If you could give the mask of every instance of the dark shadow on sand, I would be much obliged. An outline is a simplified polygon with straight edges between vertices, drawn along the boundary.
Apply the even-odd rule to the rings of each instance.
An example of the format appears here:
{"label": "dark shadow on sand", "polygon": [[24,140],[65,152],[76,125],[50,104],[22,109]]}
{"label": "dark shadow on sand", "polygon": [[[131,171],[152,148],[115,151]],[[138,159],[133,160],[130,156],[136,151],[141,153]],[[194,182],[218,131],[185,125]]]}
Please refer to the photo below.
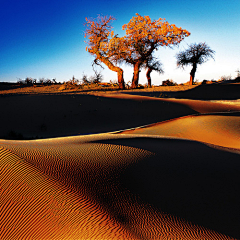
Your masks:
{"label": "dark shadow on sand", "polygon": [[137,95],[153,97],[168,98],[188,99],[199,100],[231,100],[240,99],[240,84],[208,84],[206,85],[200,85],[192,89],[191,89],[184,91],[171,91],[159,92],[155,91],[151,92],[131,92],[131,95]]}
{"label": "dark shadow on sand", "polygon": [[129,99],[118,99],[85,95],[71,94],[73,95],[34,95],[8,96],[0,98],[1,111],[0,122],[0,138],[5,139],[13,139],[17,140],[17,136],[21,136],[21,139],[32,139],[38,136],[38,138],[48,138],[89,134],[116,131],[123,129],[131,128],[179,117],[197,113],[189,107],[176,103],[166,103],[159,101],[136,101]]}
{"label": "dark shadow on sand", "polygon": [[109,144],[121,145],[144,149],[154,153],[156,155],[133,164],[121,174],[120,179],[123,188],[129,189],[131,193],[136,194],[142,200],[159,210],[182,218],[186,220],[238,239],[240,239],[240,230],[239,226],[240,220],[240,207],[239,205],[240,193],[239,189],[240,185],[240,155],[238,154],[212,148],[201,143],[192,141],[165,139],[139,138],[129,139],[103,140],[98,142]]}

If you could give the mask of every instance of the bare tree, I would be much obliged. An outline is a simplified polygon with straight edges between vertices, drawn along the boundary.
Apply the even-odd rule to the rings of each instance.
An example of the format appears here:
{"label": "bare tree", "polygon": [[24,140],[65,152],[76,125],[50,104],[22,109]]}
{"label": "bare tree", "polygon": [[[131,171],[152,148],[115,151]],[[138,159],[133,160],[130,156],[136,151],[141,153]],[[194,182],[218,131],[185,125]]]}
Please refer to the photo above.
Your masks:
{"label": "bare tree", "polygon": [[101,71],[98,70],[97,71],[96,66],[102,67],[101,68],[104,69],[101,64],[97,59],[95,59],[92,64],[93,72],[94,70],[94,75],[90,77],[90,82],[94,83],[98,83],[97,84],[103,81],[103,76],[101,72]]}
{"label": "bare tree", "polygon": [[83,73],[82,78],[81,80],[83,84],[87,84],[91,82],[89,81],[88,78],[87,74]]}
{"label": "bare tree", "polygon": [[162,66],[162,63],[155,58],[151,56],[146,62],[145,67],[147,70],[146,75],[148,82],[148,87],[151,87],[152,86],[151,81],[151,76],[150,76],[152,71],[156,71],[160,74],[164,73]]}
{"label": "bare tree", "polygon": [[209,58],[213,58],[214,60],[214,55],[215,51],[213,50],[204,42],[205,43],[200,43],[198,44],[196,43],[189,45],[189,48],[187,50],[180,52],[176,55],[177,61],[177,66],[180,67],[184,68],[185,66],[192,65],[192,69],[190,73],[190,80],[189,84],[192,85],[193,85],[194,80],[196,71],[197,69],[197,65],[200,64],[205,63]]}

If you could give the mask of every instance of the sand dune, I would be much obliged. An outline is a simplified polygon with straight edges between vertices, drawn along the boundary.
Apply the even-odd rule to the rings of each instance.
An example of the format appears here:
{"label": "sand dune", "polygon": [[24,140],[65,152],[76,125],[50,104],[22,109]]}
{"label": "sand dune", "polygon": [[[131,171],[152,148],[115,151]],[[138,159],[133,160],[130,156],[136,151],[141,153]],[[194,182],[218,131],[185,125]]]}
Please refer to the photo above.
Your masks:
{"label": "sand dune", "polygon": [[191,116],[179,118],[172,120],[163,122],[158,124],[154,124],[143,128],[139,128],[132,130],[121,132],[124,134],[133,134],[165,136],[171,137],[175,137],[194,140],[229,148],[240,149],[240,113],[230,114],[201,115]]}
{"label": "sand dune", "polygon": [[185,90],[187,91],[179,92],[177,95],[178,98],[199,99],[204,100],[212,100],[231,99],[240,99],[240,85],[239,83],[235,83],[231,84],[224,83],[222,84],[213,84],[201,85],[193,89]]}
{"label": "sand dune", "polygon": [[107,132],[136,127],[175,118],[198,113],[220,112],[233,111],[240,111],[240,106],[193,100],[163,99],[125,94],[102,94],[98,96],[78,94],[64,94],[62,95],[38,95],[2,96],[0,99],[1,104],[0,127],[0,138],[5,139],[25,139],[48,138]]}
{"label": "sand dune", "polygon": [[88,199],[86,195],[74,192],[71,188],[65,186],[51,176],[45,174],[34,167],[34,166],[7,149],[1,148],[0,151],[1,156],[0,167],[1,174],[0,177],[1,181],[0,230],[0,239],[93,239],[109,239],[113,238],[117,236],[121,239],[127,239],[130,237],[126,230],[120,226],[117,222],[102,210],[100,205]]}
{"label": "sand dune", "polygon": [[[107,132],[144,125],[182,116],[197,113],[195,111],[186,106],[173,103],[167,103],[153,99],[150,101],[137,101],[134,99],[118,99],[113,97],[109,98],[107,94],[100,96],[77,94],[69,95],[29,95],[0,97],[1,106],[0,125],[0,138],[5,139],[13,139],[19,135],[24,139],[49,138],[85,134],[100,133]],[[156,110],[161,108],[161,112]]]}
{"label": "sand dune", "polygon": [[206,100],[224,100],[228,99],[229,100],[240,99],[240,83],[219,83],[217,84],[210,84],[194,86],[187,88],[180,89],[182,88],[180,86],[176,87],[169,87],[173,89],[174,90],[169,90],[168,87],[164,87],[163,86],[161,90],[157,88],[155,89],[157,90],[147,91],[135,91],[130,94],[135,94],[144,96],[159,97],[159,96],[164,97],[172,98],[185,99]]}
{"label": "sand dune", "polygon": [[[42,239],[231,239],[226,235],[236,234],[235,219],[238,213],[234,211],[236,207],[236,203],[226,211],[220,208],[227,200],[222,194],[232,180],[237,180],[232,190],[228,190],[228,194],[232,195],[239,181],[236,177],[239,171],[232,175],[232,171],[240,164],[237,160],[238,156],[233,154],[233,162],[225,175],[229,180],[225,182],[221,180],[222,173],[220,173],[226,165],[223,160],[218,159],[220,154],[214,150],[204,149],[213,156],[213,162],[205,169],[197,170],[201,164],[206,164],[204,160],[191,162],[188,156],[189,143],[164,139],[138,138],[131,136],[107,134],[100,135],[47,140],[14,142],[10,141],[1,141],[1,150],[2,190],[4,194],[2,215],[9,218],[1,220],[2,238],[8,239],[16,237],[26,237]],[[169,156],[169,149],[163,153],[161,152],[167,145],[180,150],[185,158],[175,159],[177,152]],[[217,160],[222,162],[214,171],[215,179],[208,173],[215,168],[214,163]],[[196,143],[190,143],[195,151],[205,147]],[[214,204],[217,197],[222,197],[220,206]],[[211,191],[218,185],[214,198],[211,195]],[[230,221],[230,226],[224,225],[225,221]],[[200,179],[203,173],[206,180]],[[183,168],[179,171],[178,165]],[[13,231],[10,226],[15,226]],[[192,178],[190,184],[188,178]]]}
{"label": "sand dune", "polygon": [[105,96],[103,97],[122,99],[127,99],[140,102],[158,102],[165,103],[165,108],[167,107],[172,109],[171,103],[172,104],[177,108],[182,108],[184,107],[188,109],[191,109],[188,114],[185,113],[186,116],[194,113],[191,110],[200,113],[222,112],[239,111],[240,111],[240,106],[238,105],[228,104],[224,104],[216,102],[209,102],[201,100],[178,99],[170,98],[154,98],[146,96],[143,96],[136,94],[137,95],[125,94],[118,93],[120,94],[105,95],[107,94],[99,94],[99,96]]}
{"label": "sand dune", "polygon": [[[139,239],[240,239],[240,210],[239,206],[240,166],[239,144],[240,134],[240,106],[195,100],[180,99],[162,99],[126,94],[98,94],[98,96],[88,95],[47,95],[9,96],[1,97],[2,109],[0,132],[3,137],[10,130],[21,133],[28,139],[37,135],[47,139],[17,141],[18,140],[0,140],[0,239]],[[135,128],[146,124],[144,128]],[[132,130],[121,131],[132,127]],[[79,136],[72,135],[90,134]]]}

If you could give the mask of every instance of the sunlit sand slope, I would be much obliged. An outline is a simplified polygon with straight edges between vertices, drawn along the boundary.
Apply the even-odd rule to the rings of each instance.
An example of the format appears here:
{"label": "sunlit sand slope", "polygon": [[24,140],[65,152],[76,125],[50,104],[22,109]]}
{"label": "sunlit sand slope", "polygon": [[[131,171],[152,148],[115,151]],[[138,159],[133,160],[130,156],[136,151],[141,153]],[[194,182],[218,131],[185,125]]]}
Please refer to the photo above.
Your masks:
{"label": "sunlit sand slope", "polygon": [[0,179],[1,183],[0,210],[0,239],[6,240],[15,239],[106,239],[111,238],[128,239],[130,236],[125,229],[112,218],[95,202],[90,200],[84,195],[79,192],[77,193],[67,186],[65,186],[51,176],[39,171],[25,160],[19,157],[7,149],[0,148]]}
{"label": "sunlit sand slope", "polygon": [[[194,113],[195,112],[202,113],[223,112],[236,111],[240,111],[240,106],[238,105],[227,104],[223,104],[215,102],[204,101],[200,100],[178,99],[170,98],[157,98],[145,96],[137,95],[125,94],[120,93],[116,94],[108,94],[110,95],[103,94],[99,94],[99,96],[103,96],[107,98],[112,98],[129,100],[141,102],[159,102],[163,103],[160,109],[155,108],[155,112],[160,111],[164,109],[166,111],[167,107],[170,111],[176,111],[182,112],[183,115],[189,115]],[[188,113],[185,109],[184,108],[188,109]]]}
{"label": "sunlit sand slope", "polygon": [[86,136],[30,141],[8,141],[0,140],[0,168],[1,188],[0,223],[0,239],[230,239],[240,237],[239,228],[239,185],[240,163],[238,154],[216,150],[199,143],[181,140],[141,137],[134,135],[99,134]]}
{"label": "sunlit sand slope", "polygon": [[222,114],[208,115],[190,116],[176,119],[156,124],[151,125],[143,128],[139,128],[132,130],[127,131],[123,131],[122,133],[129,134],[157,135],[165,136],[170,137],[176,137],[188,139],[195,140],[220,146],[230,148],[240,149],[240,113],[231,114]]}

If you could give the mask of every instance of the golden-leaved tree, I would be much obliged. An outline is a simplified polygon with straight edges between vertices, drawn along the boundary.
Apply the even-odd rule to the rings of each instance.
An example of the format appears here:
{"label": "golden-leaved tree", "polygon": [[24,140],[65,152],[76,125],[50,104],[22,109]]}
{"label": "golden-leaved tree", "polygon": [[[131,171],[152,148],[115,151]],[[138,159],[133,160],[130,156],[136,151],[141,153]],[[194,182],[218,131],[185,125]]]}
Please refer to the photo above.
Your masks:
{"label": "golden-leaved tree", "polygon": [[104,16],[98,16],[98,18],[93,20],[86,18],[86,24],[85,36],[88,40],[86,41],[88,45],[86,49],[89,53],[95,57],[94,63],[98,63],[101,62],[105,64],[110,70],[117,72],[119,88],[124,90],[124,86],[123,69],[116,65],[117,61],[120,57],[122,50],[123,46],[122,39],[115,36],[113,31],[111,31],[112,28],[111,23],[114,19],[111,15],[110,17]]}
{"label": "golden-leaved tree", "polygon": [[129,22],[128,24],[123,25],[123,30],[125,30],[126,34],[121,41],[123,49],[121,53],[121,57],[129,64],[133,65],[134,69],[132,84],[132,88],[136,88],[138,85],[139,76],[140,68],[144,66],[152,57],[153,52],[161,46],[177,45],[186,37],[190,35],[190,32],[181,28],[182,27],[177,27],[173,24],[169,24],[165,19],[160,18],[157,20],[153,20],[148,16],[143,16],[136,14]]}

